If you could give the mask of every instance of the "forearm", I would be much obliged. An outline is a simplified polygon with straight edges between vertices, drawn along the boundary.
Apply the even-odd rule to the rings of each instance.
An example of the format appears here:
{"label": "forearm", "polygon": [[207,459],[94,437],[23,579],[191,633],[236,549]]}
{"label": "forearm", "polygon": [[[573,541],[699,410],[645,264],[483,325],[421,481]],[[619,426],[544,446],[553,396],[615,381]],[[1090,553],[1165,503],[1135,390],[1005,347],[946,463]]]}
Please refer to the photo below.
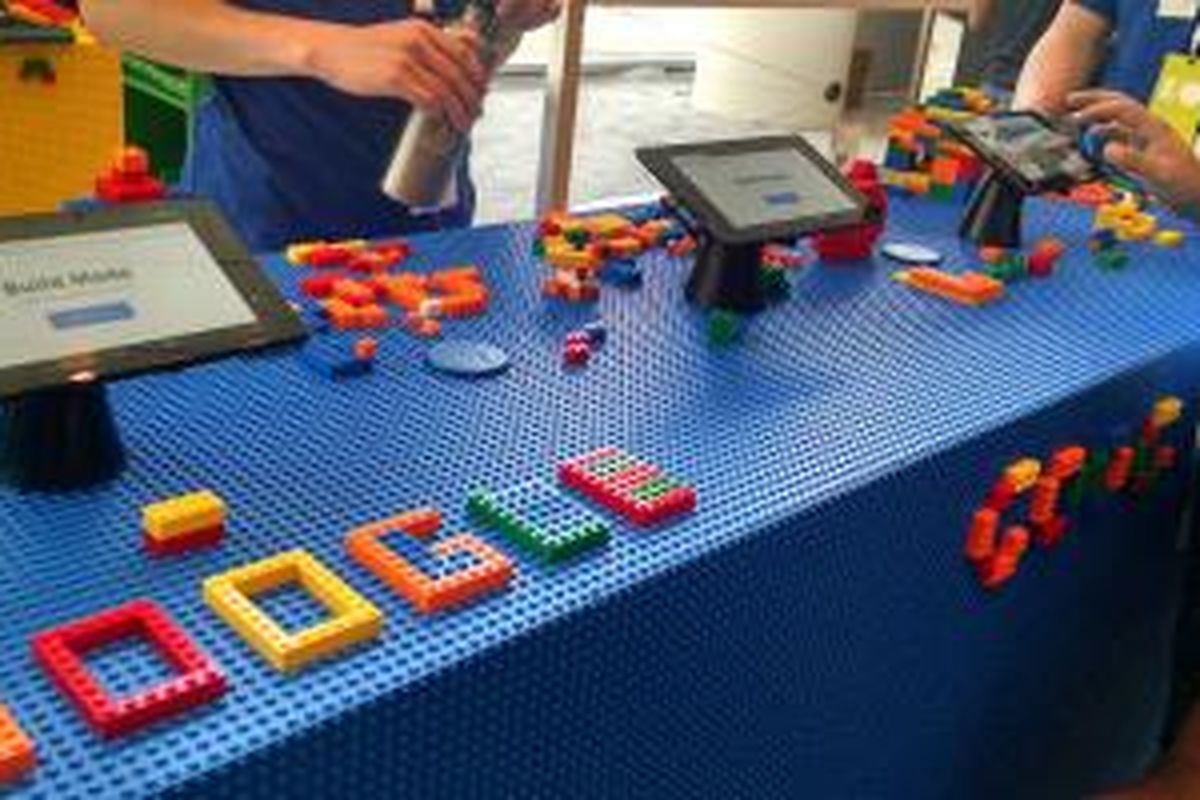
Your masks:
{"label": "forearm", "polygon": [[256,76],[310,75],[312,71],[312,52],[317,42],[334,27],[330,24],[240,9],[221,0],[80,0],[81,12],[89,28],[102,40],[118,48],[188,69],[219,74]]}
{"label": "forearm", "polygon": [[1070,1],[1063,5],[1053,23],[1031,52],[1022,71],[1015,94],[1014,107],[1034,109],[1050,113],[1059,113],[1065,109],[1067,94],[1087,86],[1101,59],[1108,34],[1108,24],[1100,17]]}

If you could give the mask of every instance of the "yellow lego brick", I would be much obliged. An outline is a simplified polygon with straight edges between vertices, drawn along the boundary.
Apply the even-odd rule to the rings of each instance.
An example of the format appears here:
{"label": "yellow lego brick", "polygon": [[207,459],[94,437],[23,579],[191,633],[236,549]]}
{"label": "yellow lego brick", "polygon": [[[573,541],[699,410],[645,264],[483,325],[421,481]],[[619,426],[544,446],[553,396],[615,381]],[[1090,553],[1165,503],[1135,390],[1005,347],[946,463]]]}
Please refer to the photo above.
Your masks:
{"label": "yellow lego brick", "polygon": [[620,234],[632,227],[631,222],[622,215],[614,213],[607,213],[583,218],[582,223],[586,229],[594,235],[604,239],[611,238]]}
{"label": "yellow lego brick", "polygon": [[[374,638],[382,629],[383,615],[376,607],[342,581],[339,577],[304,550],[291,550],[207,579],[202,586],[206,603],[274,667],[281,672],[292,672],[319,658],[333,654],[348,646]],[[330,611],[331,617],[304,630],[289,634],[252,602],[252,596],[289,583],[297,583]]]}
{"label": "yellow lego brick", "polygon": [[576,250],[572,249],[565,251],[547,251],[545,258],[546,262],[559,269],[595,271],[599,268],[601,261],[594,253],[588,250]]}
{"label": "yellow lego brick", "polygon": [[[33,43],[0,46],[0,216],[57,209],[63,201],[92,194],[95,178],[108,167],[113,150],[124,143],[122,78],[119,54],[90,43],[61,44]],[[53,84],[20,79],[20,65],[28,58],[47,59],[57,76]]]}
{"label": "yellow lego brick", "polygon": [[1162,398],[1156,402],[1152,414],[1152,422],[1155,427],[1161,429],[1169,427],[1181,418],[1184,406],[1182,400],[1177,397],[1170,396]]}
{"label": "yellow lego brick", "polygon": [[144,532],[150,537],[162,540],[224,525],[228,513],[224,501],[213,492],[205,490],[168,499],[145,506],[142,510],[142,524]]}
{"label": "yellow lego brick", "polygon": [[1117,238],[1124,241],[1144,241],[1150,239],[1157,230],[1157,219],[1150,214],[1142,213],[1136,213],[1125,218],[1117,225]]}
{"label": "yellow lego brick", "polygon": [[1011,464],[1005,471],[1005,476],[1012,484],[1017,493],[1021,493],[1033,488],[1041,474],[1041,464],[1037,459],[1025,458]]}
{"label": "yellow lego brick", "polygon": [[285,257],[288,263],[295,266],[299,266],[304,265],[309,255],[324,243],[320,242],[303,242],[289,245],[285,250]]}
{"label": "yellow lego brick", "polygon": [[1184,238],[1183,231],[1166,229],[1158,231],[1153,238],[1154,244],[1160,247],[1169,248],[1173,248],[1182,245]]}

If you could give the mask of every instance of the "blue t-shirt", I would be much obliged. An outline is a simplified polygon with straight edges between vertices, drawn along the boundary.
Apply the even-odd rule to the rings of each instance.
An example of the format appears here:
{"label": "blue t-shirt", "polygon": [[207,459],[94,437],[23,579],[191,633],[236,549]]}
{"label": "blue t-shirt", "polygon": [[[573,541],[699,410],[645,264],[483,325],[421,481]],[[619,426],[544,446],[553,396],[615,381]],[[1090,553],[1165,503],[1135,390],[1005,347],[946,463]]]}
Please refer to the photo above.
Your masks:
{"label": "blue t-shirt", "polygon": [[[460,207],[432,217],[415,218],[381,192],[380,185],[411,108],[398,100],[354,98],[314,80],[294,78],[275,79],[218,77],[214,94],[199,111],[191,152],[183,179],[184,189],[215,199],[255,251],[280,249],[289,242],[307,239],[379,237],[470,224],[475,199],[465,172],[460,181]],[[273,13],[359,25],[403,19],[409,12],[405,0],[238,0],[238,6]]]}
{"label": "blue t-shirt", "polygon": [[1092,10],[1104,17],[1113,29],[1113,42],[1099,82],[1105,87],[1125,92],[1144,102],[1149,100],[1161,69],[1163,57],[1171,53],[1189,51],[1195,20],[1164,17],[1158,16],[1159,0],[1073,0],[1081,6]]}

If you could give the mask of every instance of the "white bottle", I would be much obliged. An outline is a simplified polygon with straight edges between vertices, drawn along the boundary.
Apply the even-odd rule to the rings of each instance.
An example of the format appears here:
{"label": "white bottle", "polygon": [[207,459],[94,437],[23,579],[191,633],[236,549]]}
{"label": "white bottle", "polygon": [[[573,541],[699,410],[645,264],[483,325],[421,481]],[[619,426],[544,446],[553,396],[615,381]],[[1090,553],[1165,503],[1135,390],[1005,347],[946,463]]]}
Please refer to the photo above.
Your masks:
{"label": "white bottle", "polygon": [[[456,130],[445,117],[414,109],[409,118],[392,161],[383,180],[382,189],[387,196],[404,204],[415,213],[436,211],[455,205],[458,198],[456,179],[467,147],[467,134]],[[480,7],[472,3],[461,17],[445,30],[452,34],[456,31],[472,31],[480,38],[480,59],[488,70],[493,69],[507,59],[520,43],[521,33],[495,27]]]}

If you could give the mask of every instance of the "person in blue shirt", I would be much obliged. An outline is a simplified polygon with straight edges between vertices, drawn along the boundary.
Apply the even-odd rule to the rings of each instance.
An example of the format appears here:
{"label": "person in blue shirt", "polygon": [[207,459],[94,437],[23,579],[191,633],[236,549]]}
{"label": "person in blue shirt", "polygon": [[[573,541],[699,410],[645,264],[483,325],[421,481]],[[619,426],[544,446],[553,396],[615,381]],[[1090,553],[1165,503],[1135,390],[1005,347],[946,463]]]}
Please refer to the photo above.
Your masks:
{"label": "person in blue shirt", "polygon": [[1186,0],[1066,0],[1051,25],[1031,52],[1019,79],[1014,105],[1054,113],[1065,111],[1067,94],[1094,85],[1123,93],[1143,102],[1148,101],[1158,76],[1164,56],[1174,52],[1186,52],[1190,49],[1196,14],[1195,5]]}
{"label": "person in blue shirt", "polygon": [[[412,107],[444,115],[457,129],[468,131],[479,114],[489,78],[477,54],[477,43],[414,16],[411,0],[77,0],[84,21],[100,40],[149,58],[215,76],[215,92],[200,110],[182,188],[215,200],[255,250],[273,250],[300,239],[380,237],[440,227],[470,224],[475,196],[464,174],[458,205],[431,216],[415,216],[381,192],[381,182]],[[544,25],[558,16],[560,0],[498,0],[501,22],[523,32]]]}

